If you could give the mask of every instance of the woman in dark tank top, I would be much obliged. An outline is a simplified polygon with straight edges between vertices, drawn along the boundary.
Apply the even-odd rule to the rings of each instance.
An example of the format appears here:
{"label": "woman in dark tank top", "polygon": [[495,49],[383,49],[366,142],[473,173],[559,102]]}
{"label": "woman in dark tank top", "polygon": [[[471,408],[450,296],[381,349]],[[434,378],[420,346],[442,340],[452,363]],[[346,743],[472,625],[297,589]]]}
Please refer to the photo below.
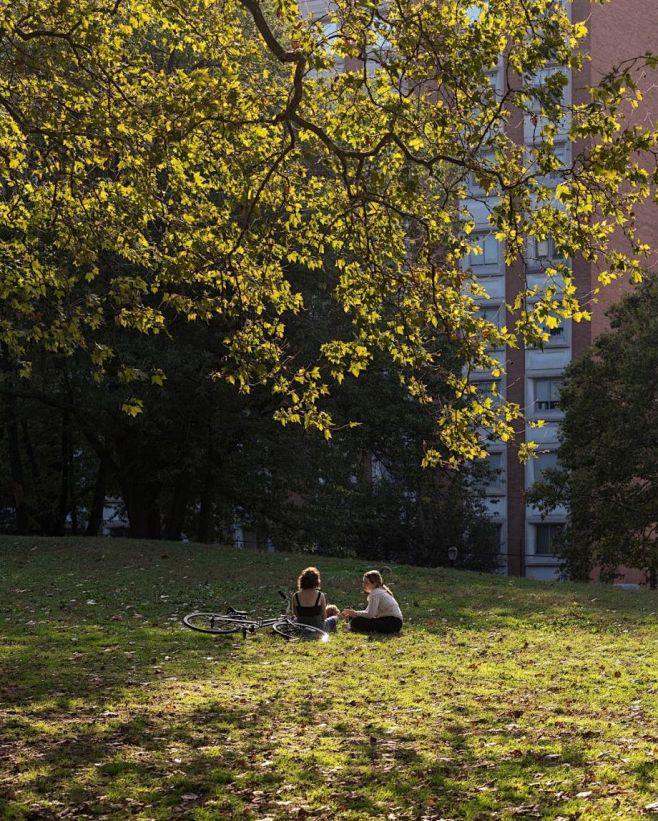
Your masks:
{"label": "woman in dark tank top", "polygon": [[327,618],[326,609],[326,597],[320,590],[321,580],[319,571],[314,567],[307,567],[300,574],[297,581],[297,590],[293,596],[292,602],[294,615],[300,623],[327,630],[335,630],[336,617]]}
{"label": "woman in dark tank top", "polygon": [[322,603],[323,594],[318,590],[315,602],[312,606],[305,606],[300,603],[299,592],[294,593],[294,611],[299,622],[310,625],[320,627],[324,620],[322,613]]}

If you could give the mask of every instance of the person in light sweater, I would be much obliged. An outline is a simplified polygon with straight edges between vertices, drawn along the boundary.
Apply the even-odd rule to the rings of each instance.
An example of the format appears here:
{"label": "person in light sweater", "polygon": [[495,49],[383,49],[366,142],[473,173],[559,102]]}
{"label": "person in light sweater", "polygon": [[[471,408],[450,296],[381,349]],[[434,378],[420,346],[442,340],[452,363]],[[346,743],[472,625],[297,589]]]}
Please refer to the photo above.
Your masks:
{"label": "person in light sweater", "polygon": [[363,577],[363,589],[368,595],[368,605],[365,610],[359,611],[347,608],[340,614],[350,619],[349,624],[350,629],[355,632],[397,633],[401,630],[403,622],[402,614],[399,606],[388,587],[384,584],[381,574],[376,570],[372,570],[365,573]]}

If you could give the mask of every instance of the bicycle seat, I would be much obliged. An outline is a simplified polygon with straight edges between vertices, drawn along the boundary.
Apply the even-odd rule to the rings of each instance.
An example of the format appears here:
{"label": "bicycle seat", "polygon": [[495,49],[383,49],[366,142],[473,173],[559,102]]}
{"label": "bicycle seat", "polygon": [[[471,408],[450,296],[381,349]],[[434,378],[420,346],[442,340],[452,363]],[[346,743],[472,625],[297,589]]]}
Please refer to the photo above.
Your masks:
{"label": "bicycle seat", "polygon": [[227,612],[226,610],[227,615],[243,616],[247,616],[247,611],[239,610],[236,609],[232,607],[228,607]]}

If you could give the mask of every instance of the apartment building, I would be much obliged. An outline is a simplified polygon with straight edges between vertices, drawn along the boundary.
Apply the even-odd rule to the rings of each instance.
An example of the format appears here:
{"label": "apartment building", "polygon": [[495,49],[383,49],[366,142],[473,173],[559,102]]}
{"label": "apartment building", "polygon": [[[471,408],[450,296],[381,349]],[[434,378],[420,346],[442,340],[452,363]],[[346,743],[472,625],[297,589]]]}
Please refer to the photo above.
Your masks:
{"label": "apartment building", "polygon": [[[509,349],[495,353],[506,371],[503,390],[508,399],[525,407],[525,423],[519,428],[517,442],[507,447],[501,444],[490,449],[495,478],[487,489],[489,516],[499,525],[502,567],[508,574],[548,580],[558,578],[560,566],[553,547],[554,539],[566,520],[567,510],[556,510],[543,519],[537,509],[525,504],[524,490],[542,477],[543,470],[556,465],[561,413],[559,397],[563,371],[572,359],[578,357],[607,326],[606,311],[630,285],[626,282],[610,285],[591,302],[589,296],[598,284],[596,267],[578,258],[570,261],[579,295],[591,311],[593,321],[580,323],[567,322],[551,332],[551,339],[543,349]],[[580,102],[587,85],[594,84],[614,66],[625,60],[655,49],[658,44],[658,4],[653,0],[614,0],[604,7],[585,0],[574,0],[566,5],[574,20],[587,20],[589,33],[585,45],[590,57],[581,73],[568,79],[565,89],[566,102]],[[505,303],[511,302],[520,286],[520,269],[505,266],[501,247],[488,232],[486,207],[475,191],[469,206],[479,230],[483,253],[468,262],[485,287],[490,297],[481,308],[486,316],[501,325],[505,324]],[[555,260],[555,251],[549,239],[527,248],[528,279],[531,285],[543,282],[542,268]],[[643,238],[658,248],[658,220],[655,206],[646,206],[638,215]],[[637,119],[658,118],[658,93],[647,77],[644,104]],[[528,116],[510,125],[516,141],[531,144],[534,127]],[[539,456],[524,465],[518,462],[518,444],[525,440],[538,442]],[[571,147],[564,133],[556,138],[556,152],[567,166],[571,161]],[[538,418],[546,421],[542,428],[531,428],[530,424]],[[649,270],[657,270],[654,256],[645,263]]]}

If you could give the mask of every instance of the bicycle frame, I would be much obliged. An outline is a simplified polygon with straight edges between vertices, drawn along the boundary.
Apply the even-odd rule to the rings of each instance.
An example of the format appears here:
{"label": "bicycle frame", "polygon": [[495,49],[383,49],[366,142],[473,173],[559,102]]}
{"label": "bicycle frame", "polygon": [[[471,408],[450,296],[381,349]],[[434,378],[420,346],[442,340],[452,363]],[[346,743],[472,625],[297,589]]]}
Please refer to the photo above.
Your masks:
{"label": "bicycle frame", "polygon": [[289,614],[283,614],[277,617],[257,618],[250,618],[238,616],[233,617],[229,613],[221,617],[221,621],[234,623],[241,628],[243,634],[243,638],[246,638],[247,633],[254,633],[255,631],[263,628],[272,627],[279,622],[286,621],[292,622],[294,618]]}
{"label": "bicycle frame", "polygon": [[[196,612],[189,614],[183,618],[183,623],[189,628],[203,632],[217,634],[229,634],[241,631],[245,640],[248,633],[253,633],[259,629],[270,627],[276,632],[288,639],[294,639],[314,637],[324,641],[328,640],[328,634],[321,629],[298,623],[292,614],[291,598],[279,590],[279,594],[287,601],[286,612],[276,617],[250,618],[245,611],[240,611],[230,606],[225,614]],[[197,623],[199,619],[201,624]]]}

